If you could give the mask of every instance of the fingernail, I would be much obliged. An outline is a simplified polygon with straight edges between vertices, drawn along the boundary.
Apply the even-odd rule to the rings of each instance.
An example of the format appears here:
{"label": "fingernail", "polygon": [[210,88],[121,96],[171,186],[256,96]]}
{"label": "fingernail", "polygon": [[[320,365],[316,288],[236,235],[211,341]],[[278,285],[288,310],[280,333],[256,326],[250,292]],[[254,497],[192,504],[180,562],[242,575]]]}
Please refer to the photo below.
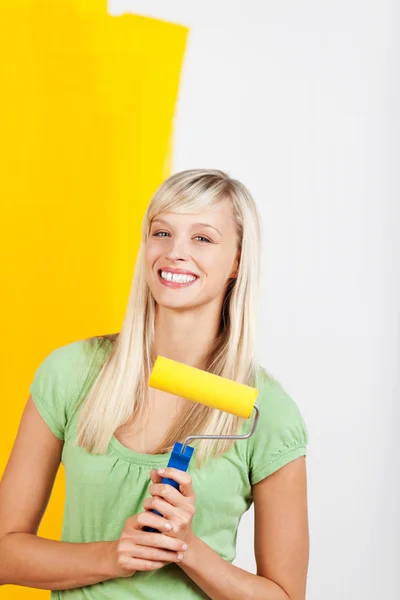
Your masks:
{"label": "fingernail", "polygon": [[183,551],[187,550],[188,546],[187,544],[183,544],[182,549]]}
{"label": "fingernail", "polygon": [[160,468],[162,469],[158,469],[157,471],[159,474],[163,474],[165,472],[165,468]]}
{"label": "fingernail", "polygon": [[172,525],[170,523],[166,523],[164,526],[165,529],[170,530],[172,529]]}
{"label": "fingernail", "polygon": [[184,556],[180,553],[178,553],[178,560],[181,560],[183,557]]}

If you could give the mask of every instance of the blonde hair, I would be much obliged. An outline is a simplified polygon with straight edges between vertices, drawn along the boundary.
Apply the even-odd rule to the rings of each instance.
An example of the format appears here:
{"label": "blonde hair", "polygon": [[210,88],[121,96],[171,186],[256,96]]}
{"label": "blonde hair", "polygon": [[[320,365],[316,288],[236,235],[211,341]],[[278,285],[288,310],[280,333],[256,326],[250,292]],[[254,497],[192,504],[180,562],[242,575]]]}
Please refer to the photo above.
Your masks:
{"label": "blonde hair", "polygon": [[[205,363],[207,371],[255,387],[258,368],[256,357],[256,337],[258,313],[261,249],[260,218],[254,199],[244,185],[221,170],[203,169],[191,169],[174,174],[163,182],[152,198],[143,219],[141,241],[126,313],[120,333],[94,337],[90,341],[107,338],[113,346],[83,403],[78,427],[77,444],[93,453],[105,453],[116,429],[131,419],[141,414],[145,408],[147,381],[156,357],[154,353],[154,331],[155,301],[145,280],[144,246],[148,237],[152,220],[161,212],[195,213],[227,199],[232,207],[240,252],[240,258],[237,278],[229,281],[222,307],[220,331]],[[239,432],[243,422],[242,418],[189,401],[186,411],[171,428],[155,453],[166,453],[171,451],[175,441],[183,441],[189,435],[211,434],[216,435],[233,435]],[[201,440],[193,443],[196,449],[195,455],[199,466],[206,457],[213,456],[217,458],[233,446],[233,440]]]}

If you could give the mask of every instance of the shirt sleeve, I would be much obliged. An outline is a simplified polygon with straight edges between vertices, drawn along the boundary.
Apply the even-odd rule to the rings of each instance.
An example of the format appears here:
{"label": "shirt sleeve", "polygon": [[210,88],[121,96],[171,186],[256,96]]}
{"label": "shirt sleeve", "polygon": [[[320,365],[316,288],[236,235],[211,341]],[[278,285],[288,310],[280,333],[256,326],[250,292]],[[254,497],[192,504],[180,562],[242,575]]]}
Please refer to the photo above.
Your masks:
{"label": "shirt sleeve", "polygon": [[37,368],[29,388],[33,400],[40,414],[50,429],[59,440],[64,440],[66,427],[71,407],[74,401],[78,399],[79,393],[82,387],[87,360],[85,360],[85,342],[80,340],[52,350],[42,361]]}
{"label": "shirt sleeve", "polygon": [[258,388],[259,392],[256,402],[260,409],[260,417],[254,433],[249,440],[249,476],[252,486],[288,463],[299,457],[306,455],[306,449],[308,441],[308,434],[305,422],[297,405],[278,381],[266,374]]}

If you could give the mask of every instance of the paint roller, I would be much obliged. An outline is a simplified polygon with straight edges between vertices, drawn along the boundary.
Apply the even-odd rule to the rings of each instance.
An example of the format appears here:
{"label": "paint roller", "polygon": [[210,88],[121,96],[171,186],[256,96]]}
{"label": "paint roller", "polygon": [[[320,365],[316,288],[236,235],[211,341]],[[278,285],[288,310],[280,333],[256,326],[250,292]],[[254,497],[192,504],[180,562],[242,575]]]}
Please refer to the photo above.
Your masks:
{"label": "paint roller", "polygon": [[[198,439],[246,439],[253,435],[260,415],[260,409],[255,403],[258,392],[257,388],[252,387],[167,358],[162,356],[157,356],[148,383],[149,387],[164,391],[249,420],[253,410],[257,411],[249,434],[241,435],[196,435],[188,436],[183,443],[175,442],[167,467],[172,467],[183,471],[187,471],[194,449],[188,442]],[[174,480],[164,477],[161,483],[167,483],[179,490],[179,484]],[[159,532],[155,528],[145,527],[144,531]],[[151,511],[163,517],[156,509]]]}

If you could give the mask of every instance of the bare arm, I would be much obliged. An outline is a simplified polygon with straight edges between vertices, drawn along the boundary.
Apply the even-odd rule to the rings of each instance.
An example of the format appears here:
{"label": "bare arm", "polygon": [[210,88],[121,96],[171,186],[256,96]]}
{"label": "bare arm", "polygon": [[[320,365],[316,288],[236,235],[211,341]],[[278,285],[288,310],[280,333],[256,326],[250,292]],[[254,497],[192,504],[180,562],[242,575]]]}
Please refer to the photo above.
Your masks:
{"label": "bare arm", "polygon": [[300,457],[286,465],[277,471],[253,486],[253,492],[255,511],[255,552],[258,574],[275,582],[286,595],[290,600],[305,600],[309,555],[309,535],[307,497],[306,464],[306,457]]}
{"label": "bare arm", "polygon": [[193,581],[213,600],[240,600],[244,598],[254,600],[305,600],[309,547],[305,458],[301,456],[253,486],[253,493],[255,509],[255,551],[257,566],[257,575],[252,574],[228,562],[206,544],[194,535],[188,543],[189,548],[180,566]]}
{"label": "bare arm", "polygon": [[45,539],[37,536],[37,531],[48,503],[60,462],[63,442],[52,433],[38,412],[31,396],[29,396],[20,424],[17,436],[0,485],[0,585],[11,584],[44,589],[69,589],[93,584],[117,576],[111,572],[109,556],[113,542],[71,543]]}

